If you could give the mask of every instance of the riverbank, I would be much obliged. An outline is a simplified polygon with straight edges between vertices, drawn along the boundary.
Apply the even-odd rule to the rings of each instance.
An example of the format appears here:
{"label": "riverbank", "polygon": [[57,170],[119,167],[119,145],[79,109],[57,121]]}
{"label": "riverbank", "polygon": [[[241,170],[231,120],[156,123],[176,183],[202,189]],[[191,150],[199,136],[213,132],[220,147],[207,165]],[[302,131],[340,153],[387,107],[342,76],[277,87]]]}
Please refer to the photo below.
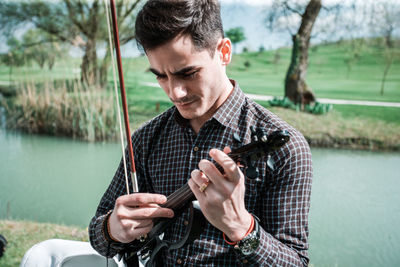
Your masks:
{"label": "riverbank", "polygon": [[[361,116],[356,110],[352,115],[345,116],[339,111],[335,107],[333,111],[323,115],[315,115],[284,108],[276,107],[269,107],[265,105],[271,111],[286,121],[301,132],[305,137],[311,147],[318,148],[355,149],[359,150],[380,151],[400,151],[400,120],[396,123],[393,118],[380,118],[374,118],[366,116]],[[131,126],[134,130],[138,128],[146,121],[159,114],[155,112],[150,114],[146,114],[136,113],[131,116]],[[382,109],[393,109],[393,117],[398,116],[400,108],[392,108],[382,107]],[[4,125],[5,118],[1,119],[0,113],[0,123],[2,120]],[[376,116],[379,116],[379,110],[376,110]],[[62,133],[55,135],[65,137]],[[76,135],[71,138],[79,139]]]}
{"label": "riverbank", "polygon": [[360,116],[345,117],[335,109],[327,114],[323,115],[313,115],[288,109],[276,107],[267,108],[300,131],[305,136],[311,147],[335,148],[368,150],[375,151],[381,150],[388,151],[400,151],[400,124],[377,119],[367,118]]}
{"label": "riverbank", "polygon": [[[311,115],[291,110],[269,107],[262,95],[282,96],[285,76],[291,57],[291,51],[288,47],[275,50],[235,54],[227,71],[229,77],[238,81],[244,92],[257,97],[260,102],[301,131],[305,136],[312,147],[400,151],[400,108],[395,107],[400,101],[399,80],[400,61],[395,58],[387,75],[384,93],[382,90],[382,75],[386,67],[384,45],[377,39],[369,39],[364,50],[360,51],[359,58],[350,69],[348,65],[348,53],[353,50],[352,44],[346,41],[315,46],[310,50],[310,64],[307,76],[308,85],[312,88],[320,102],[329,100],[334,106],[334,110],[325,115]],[[13,68],[12,77],[7,66],[0,67],[0,90],[5,96],[18,98],[16,84],[10,86],[10,80],[23,84],[35,84],[36,99],[29,94],[23,99],[28,105],[15,105],[14,113],[11,109],[9,129],[21,129],[27,132],[70,137],[94,141],[118,139],[117,121],[110,100],[113,89],[95,91],[90,98],[86,99],[86,91],[79,83],[65,89],[66,85],[79,81],[78,74],[70,70],[79,69],[80,60],[75,58],[67,58],[62,62],[56,62],[53,70],[45,73],[36,65]],[[135,129],[145,122],[171,106],[171,102],[156,82],[153,75],[149,70],[149,63],[145,56],[124,59],[124,69],[128,74],[125,79],[131,127]],[[363,101],[378,103],[391,102],[389,107],[342,105],[335,105],[339,100],[354,104]],[[50,84],[55,86],[47,97],[45,91],[47,87],[39,84]],[[399,51],[398,42],[394,50]]]}
{"label": "riverbank", "polygon": [[88,237],[87,230],[81,228],[47,223],[41,223],[26,221],[0,220],[0,233],[6,238],[8,242],[5,254],[0,260],[0,266],[5,267],[14,267],[19,266],[21,260],[26,251],[32,246],[37,243],[49,239],[56,238],[73,240],[84,241],[88,241]]}

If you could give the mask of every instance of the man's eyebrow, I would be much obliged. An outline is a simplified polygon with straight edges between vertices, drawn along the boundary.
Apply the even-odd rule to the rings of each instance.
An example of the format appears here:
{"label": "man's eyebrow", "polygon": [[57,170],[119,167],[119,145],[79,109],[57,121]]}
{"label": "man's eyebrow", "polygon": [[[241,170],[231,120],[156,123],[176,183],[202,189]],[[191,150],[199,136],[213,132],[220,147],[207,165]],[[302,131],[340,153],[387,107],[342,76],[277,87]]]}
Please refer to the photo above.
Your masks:
{"label": "man's eyebrow", "polygon": [[157,76],[162,76],[165,75],[158,72],[158,71],[152,68],[148,69],[154,74]]}
{"label": "man's eyebrow", "polygon": [[[177,76],[184,75],[188,72],[199,69],[201,67],[195,66],[188,66],[172,73],[172,75]],[[165,76],[165,74],[160,73],[160,72],[153,68],[149,68],[150,71],[157,76]]]}
{"label": "man's eyebrow", "polygon": [[186,74],[186,73],[195,70],[193,69],[197,69],[200,67],[194,66],[188,66],[186,67],[185,67],[179,70],[172,73],[172,74],[177,76]]}

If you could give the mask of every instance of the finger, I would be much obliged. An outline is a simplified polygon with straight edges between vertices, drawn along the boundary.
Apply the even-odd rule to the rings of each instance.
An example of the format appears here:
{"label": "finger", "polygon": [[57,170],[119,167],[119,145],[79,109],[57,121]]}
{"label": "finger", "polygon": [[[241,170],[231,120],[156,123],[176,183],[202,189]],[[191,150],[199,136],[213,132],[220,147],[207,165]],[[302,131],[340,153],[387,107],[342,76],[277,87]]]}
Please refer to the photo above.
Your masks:
{"label": "finger", "polygon": [[149,232],[150,232],[154,225],[154,224],[152,220],[144,220],[142,221],[127,222],[123,223],[127,226],[123,228],[125,228],[125,232],[128,238],[124,238],[124,239],[131,241],[145,235]]}
{"label": "finger", "polygon": [[188,184],[191,189],[197,200],[199,200],[200,203],[203,198],[204,200],[205,194],[199,190],[199,185],[198,185],[194,182],[192,178],[188,180]]}
{"label": "finger", "polygon": [[222,151],[217,149],[211,149],[209,153],[212,158],[222,167],[225,173],[225,177],[229,180],[234,182],[239,181],[240,177],[241,177],[240,174],[239,169],[235,162],[226,154]]}
{"label": "finger", "polygon": [[[223,151],[224,153],[228,155],[228,154],[232,152],[231,148],[227,146],[226,146]],[[240,162],[236,162],[237,166],[239,167],[243,167],[243,166]]]}
{"label": "finger", "polygon": [[123,207],[119,216],[123,219],[134,219],[136,220],[151,219],[160,217],[171,218],[175,215],[172,209],[165,208],[158,206],[154,206],[156,207],[142,207],[127,209],[129,208]]}
{"label": "finger", "polygon": [[133,239],[136,239],[140,237],[145,235],[151,231],[152,228],[153,230],[153,224],[151,224],[149,225],[144,227],[136,228],[132,227],[130,231],[132,232],[131,237],[132,235]]}
{"label": "finger", "polygon": [[133,234],[136,238],[142,236],[143,236],[150,232],[153,227],[153,224],[150,225],[145,227],[140,228],[136,228],[132,229]]}
{"label": "finger", "polygon": [[228,154],[232,151],[230,147],[226,146],[223,150],[224,153],[227,154]]}
{"label": "finger", "polygon": [[197,170],[193,170],[191,174],[191,177],[196,184],[200,187],[201,185],[205,183],[209,183],[210,181],[206,175],[202,172],[201,171],[196,169]]}
{"label": "finger", "polygon": [[218,186],[220,186],[222,182],[223,184],[224,179],[225,179],[223,175],[217,168],[213,163],[207,160],[204,159],[199,162],[199,168],[210,181],[212,183]]}
{"label": "finger", "polygon": [[126,224],[127,224],[129,229],[137,229],[144,228],[153,227],[153,220],[149,219],[144,219],[146,220],[127,220]]}
{"label": "finger", "polygon": [[143,204],[135,206],[126,206],[124,205],[123,207],[129,210],[134,210],[140,208],[150,208],[163,207],[158,204],[151,203],[149,204]]}
{"label": "finger", "polygon": [[116,204],[128,206],[132,206],[133,207],[145,204],[152,204],[150,203],[158,204],[162,204],[166,202],[167,200],[166,196],[160,194],[144,193],[133,193],[135,194],[125,195],[121,196],[117,199]]}

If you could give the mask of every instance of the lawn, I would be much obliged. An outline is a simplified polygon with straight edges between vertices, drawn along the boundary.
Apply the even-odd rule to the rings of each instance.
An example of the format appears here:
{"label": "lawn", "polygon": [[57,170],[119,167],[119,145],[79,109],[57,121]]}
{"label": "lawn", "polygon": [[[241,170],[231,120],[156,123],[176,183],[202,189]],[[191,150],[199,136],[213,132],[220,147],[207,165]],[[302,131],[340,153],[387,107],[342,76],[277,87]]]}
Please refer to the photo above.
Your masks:
{"label": "lawn", "polygon": [[[377,46],[366,48],[362,51],[360,57],[349,73],[345,61],[349,50],[348,45],[329,44],[318,46],[310,50],[310,62],[307,79],[309,85],[315,93],[317,97],[337,99],[377,101],[400,102],[400,58],[395,58],[387,76],[384,94],[380,95],[381,84],[385,63],[382,49]],[[284,93],[284,80],[290,57],[290,49],[284,48],[279,50],[280,60],[274,63],[276,51],[252,52],[233,55],[232,62],[227,70],[229,77],[238,81],[241,87],[246,93],[270,95],[281,97]],[[125,59],[125,65],[126,81],[129,92],[130,103],[134,105],[141,99],[151,100],[153,104],[145,104],[151,108],[158,101],[168,108],[168,100],[163,94],[161,89],[142,85],[146,82],[157,82],[152,74],[147,70],[149,66],[145,57],[131,59]],[[377,119],[400,124],[400,108],[373,107],[349,105],[336,105],[335,109],[347,118],[357,117]],[[251,65],[246,68],[244,64],[247,60]]]}
{"label": "lawn", "polygon": [[[339,99],[400,102],[400,49],[398,44],[396,50],[396,55],[387,76],[384,94],[380,94],[382,77],[385,66],[385,57],[383,48],[376,45],[365,46],[359,53],[358,59],[354,63],[349,71],[346,61],[350,55],[351,45],[345,42],[340,44],[335,43],[315,46],[310,49],[307,81],[317,97]],[[232,61],[227,70],[229,77],[238,81],[245,93],[270,95],[282,97],[284,93],[284,80],[290,57],[290,48],[280,48],[279,50],[259,52],[250,52],[233,55]],[[147,83],[157,83],[154,75],[148,71],[149,65],[146,58],[143,56],[135,58],[123,58],[123,64],[125,81],[128,92],[128,101],[131,118],[135,128],[143,122],[155,116],[172,105],[162,89],[144,84]],[[0,86],[4,86],[10,79],[14,81],[40,82],[46,80],[79,78],[80,59],[68,58],[57,62],[52,71],[42,70],[35,66],[14,68],[10,77],[8,68],[0,65]],[[400,108],[375,107],[348,105],[334,105],[335,114],[346,120],[365,120],[366,123],[383,122],[389,127],[393,125],[400,126]],[[109,76],[110,89],[113,85],[112,71],[110,67]],[[260,102],[267,107],[266,103]]]}
{"label": "lawn", "polygon": [[5,236],[8,242],[5,255],[0,260],[0,266],[5,267],[12,267],[19,266],[23,256],[27,250],[35,244],[44,240],[55,238],[82,241],[88,241],[88,235],[87,230],[76,227],[59,225],[48,223],[40,223],[25,221],[20,221],[0,220],[0,233]]}
{"label": "lawn", "polygon": [[[353,64],[350,73],[345,62],[349,56],[350,44],[333,44],[319,45],[310,49],[309,56],[309,67],[307,77],[308,84],[318,97],[327,98],[359,100],[386,101],[400,102],[400,47],[394,49],[396,53],[386,81],[384,94],[380,95],[381,82],[385,66],[384,52],[383,48],[371,45],[360,50],[358,60]],[[233,55],[231,64],[227,68],[228,76],[239,81],[243,90],[248,93],[282,96],[285,75],[289,62],[291,50],[287,48],[281,48],[277,50],[260,52],[250,52]],[[9,67],[0,66],[0,84],[8,83],[10,79],[14,81],[38,81],[52,79],[66,79],[79,77],[80,58],[65,58],[56,62],[54,70],[40,69],[35,65],[13,68],[11,78]],[[123,58],[123,64],[125,81],[128,88],[133,89],[144,82],[156,82],[152,73],[148,71],[149,65],[146,58],[144,56],[135,58]],[[112,80],[112,72],[110,67],[109,76],[110,83]],[[249,67],[244,67],[247,60]],[[275,60],[278,53],[279,59]]]}

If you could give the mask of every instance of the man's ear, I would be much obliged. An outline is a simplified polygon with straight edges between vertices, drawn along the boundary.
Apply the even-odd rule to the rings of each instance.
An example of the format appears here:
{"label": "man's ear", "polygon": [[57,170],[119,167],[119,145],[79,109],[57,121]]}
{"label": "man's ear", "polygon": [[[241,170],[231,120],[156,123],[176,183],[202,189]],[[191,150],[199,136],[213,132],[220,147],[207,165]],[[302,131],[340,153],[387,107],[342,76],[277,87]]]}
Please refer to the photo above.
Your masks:
{"label": "man's ear", "polygon": [[221,39],[218,45],[218,49],[219,57],[223,65],[227,65],[230,63],[232,54],[232,46],[231,42],[229,38],[225,38]]}

